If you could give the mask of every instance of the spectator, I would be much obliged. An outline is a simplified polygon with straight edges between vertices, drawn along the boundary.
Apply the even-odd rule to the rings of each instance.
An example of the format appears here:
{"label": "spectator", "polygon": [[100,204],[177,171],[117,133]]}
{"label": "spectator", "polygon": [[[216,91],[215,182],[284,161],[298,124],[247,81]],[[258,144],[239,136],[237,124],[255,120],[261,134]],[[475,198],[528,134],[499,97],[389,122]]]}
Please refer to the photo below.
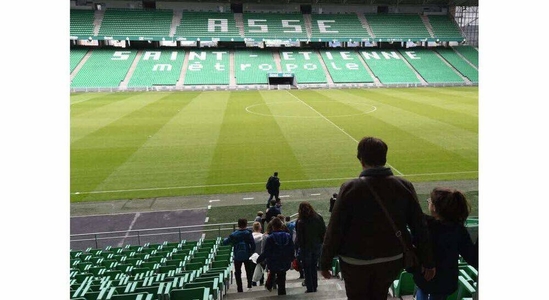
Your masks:
{"label": "spectator", "polygon": [[256,216],[254,222],[258,222],[261,223],[261,219],[262,219],[264,213],[262,211],[258,211]]}
{"label": "spectator", "polygon": [[317,291],[318,281],[318,265],[322,244],[326,230],[325,222],[322,217],[317,213],[309,202],[303,202],[299,204],[298,212],[299,216],[296,225],[296,229],[297,235],[296,239],[302,263],[304,276],[305,278],[306,293],[315,292]]}
{"label": "spectator", "polygon": [[[256,222],[253,223],[253,228],[252,226],[253,231],[252,234],[254,239],[255,245],[255,251],[259,256],[262,252],[262,245],[264,237],[263,233],[262,232],[262,228],[260,223],[256,221]],[[264,277],[262,275],[262,277],[259,282],[260,282],[260,285],[263,285],[264,281]],[[256,264],[252,262],[252,269],[255,270]],[[252,286],[257,286],[257,282],[252,282]]]}
{"label": "spectator", "polygon": [[265,215],[265,222],[268,223],[274,218],[281,214],[280,206],[278,204],[277,206],[276,200],[272,199],[270,202],[271,206],[267,211]]}
{"label": "spectator", "polygon": [[431,216],[426,216],[429,229],[434,249],[436,272],[436,276],[430,281],[426,281],[420,272],[414,272],[414,278],[417,288],[416,300],[426,300],[430,299],[435,300],[445,299],[457,290],[459,270],[458,266],[459,254],[463,257],[469,265],[478,268],[478,251],[464,225],[471,209],[470,205],[463,193],[454,189],[444,188],[435,188],[430,194],[428,201],[428,205]]}
{"label": "spectator", "polygon": [[387,299],[387,292],[392,282],[403,269],[403,247],[383,211],[374,197],[372,190],[376,191],[405,240],[410,242],[413,235],[418,255],[425,271],[423,275],[428,282],[435,276],[435,268],[430,239],[424,217],[413,185],[408,180],[394,176],[390,168],[385,167],[388,147],[381,139],[366,136],[358,144],[357,155],[363,170],[358,178],[343,183],[338,193],[338,198],[333,208],[323,245],[320,264],[322,276],[329,278],[333,258],[339,256],[342,275],[345,280],[345,288],[348,299],[369,300]]}
{"label": "spectator", "polygon": [[280,181],[278,176],[278,172],[274,172],[273,176],[270,176],[266,184],[266,188],[269,194],[269,196],[266,207],[269,208],[269,204],[271,200],[273,200],[280,201],[279,194]]}
{"label": "spectator", "polygon": [[247,287],[252,289],[252,278],[254,269],[252,267],[252,262],[248,259],[255,251],[255,242],[251,231],[247,227],[247,220],[243,218],[238,220],[238,229],[236,230],[223,240],[223,245],[233,245],[233,257],[235,273],[235,277],[237,285],[237,292],[243,292],[242,279],[241,273],[242,265],[244,265],[248,284]]}
{"label": "spectator", "polygon": [[[270,272],[273,273],[276,280],[278,295],[286,295],[285,283],[286,281],[286,272],[290,269],[292,261],[294,257],[294,247],[290,234],[282,230],[282,222],[279,218],[274,218],[271,223],[273,232],[267,237],[263,253],[258,258],[258,263],[265,261]],[[272,289],[272,282],[267,281],[265,285],[270,292]]]}
{"label": "spectator", "polygon": [[333,209],[333,207],[337,198],[337,193],[333,193],[333,194],[329,201],[330,205],[329,208],[329,212],[331,213]]}

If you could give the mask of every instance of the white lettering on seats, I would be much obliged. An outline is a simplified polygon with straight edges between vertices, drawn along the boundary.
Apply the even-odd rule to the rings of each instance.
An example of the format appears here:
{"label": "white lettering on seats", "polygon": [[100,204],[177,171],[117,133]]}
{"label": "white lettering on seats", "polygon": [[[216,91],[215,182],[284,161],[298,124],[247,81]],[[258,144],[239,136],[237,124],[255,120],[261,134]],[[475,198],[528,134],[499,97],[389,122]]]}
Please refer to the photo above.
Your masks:
{"label": "white lettering on seats", "polygon": [[317,65],[316,65],[312,63],[308,63],[303,66],[305,68],[303,69],[310,70],[315,70],[317,69]]}
{"label": "white lettering on seats", "polygon": [[386,59],[390,59],[391,57],[396,59],[400,59],[400,56],[394,51],[393,51],[390,53],[389,53],[382,51],[381,53],[384,57]]}
{"label": "white lettering on seats", "polygon": [[208,19],[208,32],[216,32],[216,27],[220,29],[220,32],[228,32],[228,20],[226,19]]}
{"label": "white lettering on seats", "polygon": [[254,30],[251,29],[248,31],[252,33],[257,32],[262,32],[264,33],[268,32],[268,28],[266,24],[256,24],[256,22],[265,22],[268,20],[262,19],[249,19],[248,22],[248,27],[257,27],[260,29]]}
{"label": "white lettering on seats", "polygon": [[295,60],[295,58],[293,56],[293,52],[282,52],[283,59],[286,60]]}
{"label": "white lettering on seats", "polygon": [[291,25],[290,22],[300,22],[300,20],[282,20],[282,27],[287,28],[294,28],[294,30],[285,30],[282,32],[289,33],[301,33],[303,32],[302,27],[300,24]]}
{"label": "white lettering on seats", "polygon": [[422,59],[419,57],[417,57],[417,53],[416,55],[415,51],[405,51],[405,54],[411,59]]}
{"label": "white lettering on seats", "polygon": [[261,64],[258,66],[260,70],[264,71],[268,71],[273,69],[273,66],[269,64]]}
{"label": "white lettering on seats", "polygon": [[202,70],[203,66],[200,62],[195,62],[191,64],[189,64],[188,70],[191,71],[198,71]]}
{"label": "white lettering on seats", "polygon": [[113,57],[111,57],[111,60],[125,60],[129,59],[129,55],[131,54],[131,51],[116,51],[113,53]]}
{"label": "white lettering on seats", "polygon": [[146,51],[143,56],[142,60],[148,60],[150,59],[155,60],[159,60],[161,55],[161,52],[159,51]]}
{"label": "white lettering on seats", "polygon": [[213,51],[212,53],[216,55],[216,60],[222,60],[223,58],[223,54],[227,54],[227,52],[223,52],[225,51],[221,52]]}
{"label": "white lettering on seats", "polygon": [[296,69],[299,67],[295,64],[286,64],[286,71],[290,72],[291,71]]}
{"label": "white lettering on seats", "polygon": [[363,55],[365,59],[370,60],[368,59],[373,58],[379,60],[380,58],[377,52],[362,52],[362,56]]}
{"label": "white lettering on seats", "polygon": [[340,52],[341,56],[344,60],[353,60],[353,59],[350,54],[350,52],[343,51],[345,52]]}
{"label": "white lettering on seats", "polygon": [[320,32],[323,33],[339,33],[339,31],[333,31],[335,30],[330,31],[327,29],[332,27],[324,23],[335,23],[335,20],[317,20],[318,27]]}
{"label": "white lettering on seats", "polygon": [[164,70],[171,71],[172,69],[172,65],[170,64],[155,64],[153,68],[153,71],[166,71]]}
{"label": "white lettering on seats", "polygon": [[203,61],[206,60],[206,52],[201,51],[199,55],[197,52],[191,51],[189,54],[189,60],[195,60],[195,58],[197,58]]}
{"label": "white lettering on seats", "polygon": [[297,52],[303,55],[305,60],[309,60],[311,59],[310,56],[310,54],[313,52]]}
{"label": "white lettering on seats", "polygon": [[242,71],[252,66],[250,65],[252,64],[240,64],[240,70]]}
{"label": "white lettering on seats", "polygon": [[170,59],[170,60],[175,61],[177,59],[178,53],[177,51],[172,51],[172,53]]}

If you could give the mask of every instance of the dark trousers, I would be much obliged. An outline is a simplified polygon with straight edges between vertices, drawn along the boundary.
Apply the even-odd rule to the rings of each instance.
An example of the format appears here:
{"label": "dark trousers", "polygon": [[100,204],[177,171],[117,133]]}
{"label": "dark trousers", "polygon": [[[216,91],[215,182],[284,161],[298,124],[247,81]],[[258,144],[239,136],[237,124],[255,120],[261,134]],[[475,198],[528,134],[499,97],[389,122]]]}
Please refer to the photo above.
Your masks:
{"label": "dark trousers", "polygon": [[286,281],[286,271],[279,271],[277,272],[273,272],[276,279],[276,280],[278,295],[286,295],[285,283]]}
{"label": "dark trousers", "polygon": [[386,300],[387,298],[388,290],[392,282],[395,280],[402,270],[403,265],[402,260],[399,260],[388,262],[369,265],[352,265],[340,260],[341,271],[345,284],[347,298],[350,300],[362,300],[366,299],[371,300]]}
{"label": "dark trousers", "polygon": [[252,287],[252,280],[253,272],[252,265],[253,263],[249,260],[245,261],[234,261],[235,273],[235,278],[237,285],[237,291],[239,292],[243,292],[242,279],[241,268],[242,270],[242,264],[244,264],[245,268],[247,283],[247,287],[250,288]]}
{"label": "dark trousers", "polygon": [[321,248],[322,244],[320,244],[313,247],[313,249],[308,249],[300,248],[300,258],[302,263],[303,273],[305,279],[305,283],[308,292],[316,292],[318,285],[318,269],[317,267],[320,256]]}
{"label": "dark trousers", "polygon": [[267,208],[271,207],[270,206],[270,201],[274,198],[275,200],[279,200],[280,199],[279,196],[279,191],[269,191],[269,197],[267,203]]}

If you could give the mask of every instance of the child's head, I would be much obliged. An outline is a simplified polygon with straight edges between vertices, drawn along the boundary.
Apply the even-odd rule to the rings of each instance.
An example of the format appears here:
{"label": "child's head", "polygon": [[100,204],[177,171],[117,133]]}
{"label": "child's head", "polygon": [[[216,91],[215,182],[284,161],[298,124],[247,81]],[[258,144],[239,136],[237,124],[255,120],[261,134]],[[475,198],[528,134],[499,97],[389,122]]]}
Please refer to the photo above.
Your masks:
{"label": "child's head", "polygon": [[257,216],[261,217],[262,215],[263,217],[263,212],[262,211],[258,211],[257,214]]}
{"label": "child's head", "polygon": [[258,222],[254,222],[253,225],[253,231],[256,232],[261,232],[261,224]]}
{"label": "child's head", "polygon": [[470,213],[471,207],[464,194],[457,190],[449,188],[434,188],[430,195],[429,204],[429,209],[434,217],[438,219],[451,222],[455,222],[460,224],[464,224]]}

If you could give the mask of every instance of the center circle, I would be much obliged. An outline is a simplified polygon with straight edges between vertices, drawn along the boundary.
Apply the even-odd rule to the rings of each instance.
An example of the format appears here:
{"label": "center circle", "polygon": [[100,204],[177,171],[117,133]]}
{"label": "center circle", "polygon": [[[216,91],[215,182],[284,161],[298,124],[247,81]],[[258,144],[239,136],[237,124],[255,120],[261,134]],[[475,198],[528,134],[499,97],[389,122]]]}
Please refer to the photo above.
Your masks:
{"label": "center circle", "polygon": [[[272,103],[261,103],[250,105],[244,109],[249,113],[263,116],[272,117],[270,116],[277,117],[304,118],[312,118],[335,117],[349,117],[367,114],[376,111],[377,107],[369,104],[357,102],[337,102],[344,104],[351,104],[356,105],[363,106],[367,108],[367,110],[352,114],[344,114],[320,115],[312,110],[315,115],[311,116],[304,116],[296,113],[299,111],[291,109],[292,105],[303,107],[303,103],[297,102],[274,102]],[[288,109],[286,109],[284,114],[272,114],[268,108],[277,105],[289,105]],[[332,101],[315,101],[315,103],[322,102],[335,103]],[[292,112],[297,112],[293,115]]]}

